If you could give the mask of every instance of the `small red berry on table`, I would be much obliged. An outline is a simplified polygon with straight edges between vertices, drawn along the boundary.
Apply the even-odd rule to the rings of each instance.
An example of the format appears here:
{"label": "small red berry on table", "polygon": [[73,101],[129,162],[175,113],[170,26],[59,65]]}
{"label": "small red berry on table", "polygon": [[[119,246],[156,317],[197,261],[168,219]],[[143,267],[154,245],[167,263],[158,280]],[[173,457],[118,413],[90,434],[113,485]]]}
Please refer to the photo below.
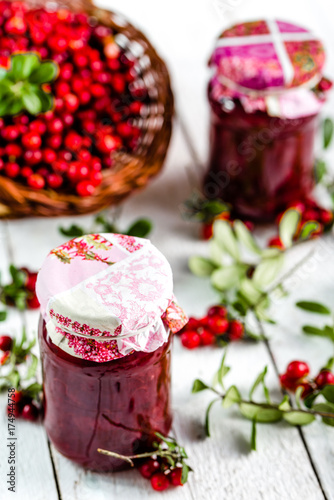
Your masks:
{"label": "small red berry on table", "polygon": [[170,483],[167,477],[164,473],[160,472],[156,472],[158,473],[153,474],[150,480],[151,480],[151,485],[154,490],[158,491],[162,491],[168,488]]}
{"label": "small red berry on table", "polygon": [[173,469],[169,475],[168,476],[169,479],[171,484],[174,486],[183,486],[182,480],[182,468],[180,467],[176,467],[178,468]]}
{"label": "small red berry on table", "polygon": [[193,349],[197,348],[200,344],[201,342],[200,335],[195,331],[189,330],[181,334],[181,341],[184,347],[188,348],[189,349]]}
{"label": "small red berry on table", "polygon": [[244,333],[244,326],[240,321],[236,320],[233,320],[229,323],[228,334],[229,339],[233,341],[238,340],[243,337]]}
{"label": "small red berry on table", "polygon": [[291,380],[299,380],[305,377],[310,373],[310,369],[307,363],[306,363],[302,361],[293,361],[291,362],[290,362],[287,368],[286,373],[287,377]]}
{"label": "small red berry on table", "polygon": [[0,350],[3,351],[11,351],[12,345],[13,345],[13,341],[11,337],[6,335],[2,335],[1,337],[0,335]]}
{"label": "small red berry on table", "polygon": [[153,474],[160,470],[160,464],[157,460],[149,459],[141,465],[139,467],[139,471],[144,478],[149,479],[151,478]]}
{"label": "small red berry on table", "polygon": [[320,372],[315,379],[315,383],[319,389],[321,389],[327,385],[334,385],[334,375],[331,371],[327,370],[321,370]]}

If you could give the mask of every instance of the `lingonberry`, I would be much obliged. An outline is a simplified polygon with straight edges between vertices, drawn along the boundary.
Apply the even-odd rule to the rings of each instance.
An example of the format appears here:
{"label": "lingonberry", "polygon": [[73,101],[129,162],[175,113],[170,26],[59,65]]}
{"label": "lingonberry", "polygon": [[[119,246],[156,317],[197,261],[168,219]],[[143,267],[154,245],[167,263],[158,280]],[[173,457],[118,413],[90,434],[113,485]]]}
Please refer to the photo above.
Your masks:
{"label": "lingonberry", "polygon": [[229,339],[232,341],[238,340],[243,337],[244,333],[244,326],[240,321],[236,320],[232,320],[229,324],[228,333]]}
{"label": "lingonberry", "polygon": [[178,468],[173,469],[168,476],[168,478],[170,482],[173,486],[183,486],[182,479],[182,468],[180,467],[176,467]]}
{"label": "lingonberry", "polygon": [[333,212],[328,210],[322,210],[320,213],[320,219],[322,223],[326,226],[333,223]]}
{"label": "lingonberry", "polygon": [[55,152],[50,148],[45,148],[42,152],[44,162],[48,164],[50,164],[54,162],[56,160],[57,156]]}
{"label": "lingonberry", "polygon": [[209,330],[204,328],[202,330],[201,328],[199,332],[200,338],[200,344],[203,346],[213,345],[215,343],[216,339],[215,335]]}
{"label": "lingonberry", "polygon": [[45,185],[45,181],[43,177],[39,174],[36,173],[27,178],[27,182],[29,186],[30,187],[34,189],[43,189]]}
{"label": "lingonberry", "polygon": [[193,317],[189,317],[188,323],[185,325],[184,329],[191,330],[197,330],[198,327],[199,329],[200,324],[199,320]]}
{"label": "lingonberry", "polygon": [[39,410],[37,406],[33,403],[32,402],[27,404],[22,408],[21,416],[26,420],[32,421],[33,422],[37,420],[39,416]]}
{"label": "lingonberry", "polygon": [[38,150],[40,147],[42,143],[41,137],[37,134],[33,132],[25,133],[22,137],[22,143],[24,147],[30,150]]}
{"label": "lingonberry", "polygon": [[0,350],[5,351],[11,351],[12,345],[13,345],[13,341],[11,337],[6,335],[2,335],[1,337],[0,335]]}
{"label": "lingonberry", "polygon": [[76,95],[70,93],[65,96],[64,99],[66,109],[70,112],[73,112],[77,110],[79,106],[79,101]]}
{"label": "lingonberry", "polygon": [[153,476],[152,475],[160,470],[160,465],[158,461],[156,460],[150,459],[145,462],[138,467],[139,471],[144,478],[149,479]]}
{"label": "lingonberry", "polygon": [[64,143],[66,148],[70,149],[74,151],[79,149],[80,148],[82,144],[82,140],[81,136],[77,133],[73,131],[71,131],[66,137]]}
{"label": "lingonberry", "polygon": [[268,242],[268,247],[282,249],[284,249],[284,245],[281,240],[277,235],[276,237],[272,237]]}
{"label": "lingonberry", "polygon": [[213,233],[213,225],[210,221],[210,223],[203,223],[201,227],[202,239],[207,240],[208,240],[212,237]]}
{"label": "lingonberry", "polygon": [[295,391],[299,384],[298,385],[298,380],[293,380],[288,377],[286,373],[283,374],[279,376],[280,380],[281,386],[285,389],[292,391]]}
{"label": "lingonberry", "polygon": [[105,135],[99,136],[97,140],[96,146],[99,151],[103,153],[109,153],[115,150],[119,147],[120,143],[119,139],[117,137],[107,134]]}
{"label": "lingonberry", "polygon": [[98,171],[94,171],[89,175],[89,179],[91,183],[95,186],[96,186],[100,185],[103,179],[103,177],[102,173]]}
{"label": "lingonberry", "polygon": [[54,35],[50,37],[49,37],[47,41],[50,48],[55,52],[61,52],[66,50],[68,46],[68,40],[64,37],[60,35]]}
{"label": "lingonberry", "polygon": [[10,357],[10,351],[5,351],[4,353],[0,355],[0,366],[2,366],[6,364]]}
{"label": "lingonberry", "polygon": [[59,134],[55,134],[47,137],[46,142],[47,145],[52,149],[59,149],[62,143],[62,136]]}
{"label": "lingonberry", "polygon": [[334,385],[334,374],[329,370],[324,369],[320,371],[320,372],[315,379],[315,383],[319,389],[321,389],[327,385]]}
{"label": "lingonberry", "polygon": [[37,273],[33,272],[28,272],[27,277],[25,283],[25,288],[29,291],[34,292],[35,290],[36,283],[37,279]]}
{"label": "lingonberry", "polygon": [[48,125],[48,130],[53,134],[61,133],[63,130],[64,126],[62,121],[58,118],[55,118],[49,122]]}
{"label": "lingonberry", "polygon": [[152,488],[157,491],[162,491],[168,488],[169,486],[169,481],[167,477],[164,473],[160,472],[156,472],[156,473],[152,475],[151,480],[150,478]]}
{"label": "lingonberry", "polygon": [[80,181],[76,186],[76,190],[78,195],[82,197],[84,197],[92,195],[94,193],[95,187],[90,181]]}
{"label": "lingonberry", "polygon": [[40,150],[30,151],[32,150],[28,150],[24,152],[24,159],[27,164],[31,165],[35,165],[41,162],[42,158],[42,153]]}
{"label": "lingonberry", "polygon": [[200,336],[197,331],[188,330],[181,334],[181,341],[184,347],[191,349],[197,348],[200,344]]}
{"label": "lingonberry", "polygon": [[304,388],[303,389],[301,394],[301,398],[304,399],[314,392],[315,388],[313,384],[308,382],[304,382],[300,384],[299,385]]}
{"label": "lingonberry", "polygon": [[10,143],[5,146],[5,153],[11,160],[21,156],[22,154],[22,149],[18,144],[12,143]]}
{"label": "lingonberry", "polygon": [[35,293],[32,293],[29,297],[28,295],[27,301],[26,299],[28,309],[38,309],[40,306],[37,296]]}
{"label": "lingonberry", "polygon": [[54,173],[55,174],[50,173],[47,177],[47,183],[50,188],[54,189],[58,189],[63,183],[63,179],[61,176],[61,175]]}
{"label": "lingonberry", "polygon": [[310,373],[310,369],[306,362],[300,361],[291,361],[287,367],[286,372],[287,377],[291,380],[297,381],[305,377]]}
{"label": "lingonberry", "polygon": [[20,167],[18,163],[14,162],[7,162],[4,167],[6,175],[11,178],[14,178],[18,176],[20,172]]}
{"label": "lingonberry", "polygon": [[226,317],[227,315],[227,311],[226,307],[219,305],[215,306],[213,306],[209,308],[207,312],[207,316],[211,317],[212,316],[217,316]]}
{"label": "lingonberry", "polygon": [[224,334],[227,330],[229,326],[229,321],[225,318],[221,316],[216,315],[214,316],[210,316],[208,319],[208,326],[211,331],[216,335],[220,335]]}
{"label": "lingonberry", "polygon": [[1,129],[1,136],[7,141],[13,141],[17,139],[19,137],[20,133],[19,126],[17,125],[9,125],[6,127]]}
{"label": "lingonberry", "polygon": [[23,178],[27,178],[29,177],[33,174],[33,170],[28,166],[23,166],[20,172],[21,176],[25,177]]}

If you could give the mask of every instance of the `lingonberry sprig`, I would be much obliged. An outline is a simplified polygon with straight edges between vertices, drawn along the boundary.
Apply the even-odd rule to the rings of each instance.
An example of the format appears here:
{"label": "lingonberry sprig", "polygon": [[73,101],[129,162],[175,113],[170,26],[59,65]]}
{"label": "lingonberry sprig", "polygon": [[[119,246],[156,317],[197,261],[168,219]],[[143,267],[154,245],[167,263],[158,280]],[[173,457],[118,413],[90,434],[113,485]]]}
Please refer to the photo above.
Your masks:
{"label": "lingonberry sprig", "polygon": [[201,346],[217,345],[221,347],[226,346],[227,343],[237,341],[241,339],[255,340],[259,340],[260,336],[256,335],[246,328],[243,322],[231,316],[226,306],[219,304],[209,308],[206,315],[202,318],[198,319],[190,316],[188,323],[178,333],[181,339],[182,345],[188,349],[194,349]]}
{"label": "lingonberry sprig", "polygon": [[11,389],[11,400],[7,408],[7,413],[10,418],[14,418],[21,417],[33,421],[37,420],[40,413],[40,398],[42,387],[37,381],[36,374],[38,363],[38,358],[31,352],[35,344],[35,339],[28,341],[25,330],[23,328],[21,340],[5,335],[0,336],[0,349],[2,353],[0,360],[1,369],[0,378],[0,391]]}
{"label": "lingonberry sprig", "polygon": [[[241,414],[246,418],[252,421],[251,440],[251,448],[256,451],[256,428],[258,423],[276,423],[283,420],[289,424],[299,426],[307,425],[316,420],[316,417],[321,417],[323,423],[327,425],[334,426],[334,385],[325,385],[317,393],[316,397],[311,401],[309,401],[309,406],[302,407],[299,399],[296,399],[292,404],[288,396],[284,395],[283,399],[278,403],[272,403],[267,385],[265,380],[267,372],[267,367],[260,373],[254,382],[249,392],[249,398],[244,398],[238,388],[234,384],[225,390],[224,378],[230,369],[225,363],[226,351],[220,366],[215,378],[216,383],[210,386],[198,378],[193,382],[192,392],[195,393],[208,390],[215,394],[215,398],[210,403],[207,408],[205,418],[205,427],[206,435],[210,437],[210,413],[213,407],[216,402],[221,402],[223,408],[228,408],[233,405],[237,405]],[[264,396],[264,401],[259,402],[254,399],[254,394],[261,385]],[[319,403],[315,400],[321,395],[323,401]],[[220,387],[218,390],[215,385]]]}
{"label": "lingonberry sprig", "polygon": [[170,486],[182,486],[187,482],[189,472],[193,470],[185,461],[188,457],[183,447],[179,445],[173,437],[167,437],[157,432],[155,434],[159,441],[153,443],[154,451],[128,456],[122,455],[105,449],[97,448],[99,453],[128,462],[133,467],[138,464],[139,470],[143,477],[150,480],[152,488],[158,491],[162,491],[166,489]]}
{"label": "lingonberry sprig", "polygon": [[285,248],[269,248],[261,249],[254,237],[242,221],[236,220],[232,223],[227,221],[219,220],[214,223],[214,232],[213,237],[209,244],[210,257],[191,257],[189,261],[190,270],[196,275],[202,277],[210,277],[213,288],[220,293],[222,303],[226,305],[232,317],[246,322],[250,315],[254,316],[257,322],[272,321],[267,311],[271,303],[272,293],[278,290],[285,294],[284,281],[291,273],[277,280],[284,263],[284,254],[293,246],[312,238],[314,227],[313,223],[308,222],[301,224],[301,212],[295,209],[290,209],[285,212],[280,221],[279,226],[280,239]]}
{"label": "lingonberry sprig", "polygon": [[141,218],[134,221],[126,230],[121,230],[117,224],[115,217],[109,218],[105,213],[100,213],[95,218],[93,227],[86,229],[73,223],[69,228],[59,227],[59,231],[62,235],[74,238],[77,237],[97,232],[114,233],[140,237],[144,238],[148,236],[151,231],[153,226],[150,220],[146,218]]}
{"label": "lingonberry sprig", "polygon": [[309,365],[306,362],[297,360],[290,362],[285,372],[280,375],[280,382],[282,387],[287,390],[296,394],[296,399],[302,398],[306,407],[310,407],[315,399],[327,385],[334,385],[334,375],[332,371],[334,363],[334,358],[330,358],[326,365],[324,366],[314,378],[309,377],[310,371]]}
{"label": "lingonberry sprig", "polygon": [[39,308],[39,303],[36,295],[35,288],[37,277],[37,273],[32,271],[25,267],[18,268],[13,265],[10,265],[9,269],[11,277],[11,282],[7,284],[2,284],[0,281],[0,300],[4,305],[14,306],[20,310],[29,309],[34,309]]}
{"label": "lingonberry sprig", "polygon": [[45,90],[45,85],[53,81],[56,77],[58,73],[57,65],[51,61],[41,61],[41,58],[36,53],[20,53],[11,56],[9,69],[0,68],[0,116],[14,115],[19,113],[24,110],[33,115],[50,110],[53,105],[53,97],[50,92]]}

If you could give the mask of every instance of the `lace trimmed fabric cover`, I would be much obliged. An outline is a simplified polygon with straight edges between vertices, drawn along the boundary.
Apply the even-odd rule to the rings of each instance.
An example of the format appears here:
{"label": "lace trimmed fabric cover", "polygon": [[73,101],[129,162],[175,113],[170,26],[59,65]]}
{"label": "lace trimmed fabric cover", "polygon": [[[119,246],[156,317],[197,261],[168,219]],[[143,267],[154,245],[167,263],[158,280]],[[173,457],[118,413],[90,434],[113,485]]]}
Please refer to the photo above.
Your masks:
{"label": "lace trimmed fabric cover", "polygon": [[46,259],[39,273],[36,288],[47,330],[53,343],[71,355],[96,362],[103,362],[122,357],[137,351],[150,352],[154,351],[167,341],[170,330],[174,333],[181,329],[187,321],[185,314],[174,300],[172,273],[168,260],[148,240],[117,234],[94,234],[76,238],[52,250]]}

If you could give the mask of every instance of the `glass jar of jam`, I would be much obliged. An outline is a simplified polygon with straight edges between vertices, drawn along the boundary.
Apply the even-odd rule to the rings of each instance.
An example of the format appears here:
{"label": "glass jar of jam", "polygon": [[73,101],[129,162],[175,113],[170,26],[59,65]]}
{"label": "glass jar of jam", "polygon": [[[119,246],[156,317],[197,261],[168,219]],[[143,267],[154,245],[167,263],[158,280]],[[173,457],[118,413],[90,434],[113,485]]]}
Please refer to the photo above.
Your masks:
{"label": "glass jar of jam", "polygon": [[86,468],[102,472],[119,470],[128,467],[127,462],[102,455],[97,450],[103,448],[124,455],[132,455],[150,450],[158,432],[167,435],[172,422],[170,389],[171,335],[186,323],[185,315],[175,302],[172,290],[172,276],[170,266],[163,256],[148,240],[113,234],[83,236],[52,250],[43,265],[38,276],[37,289],[42,315],[39,326],[39,337],[43,374],[44,400],[44,424],[49,438],[58,451],[70,459]]}
{"label": "glass jar of jam", "polygon": [[289,23],[278,21],[259,21],[236,25],[222,33],[210,61],[215,73],[209,84],[208,93],[211,112],[209,167],[204,179],[203,190],[206,198],[220,198],[232,205],[235,215],[260,221],[270,221],[281,211],[291,204],[308,198],[314,185],[314,145],[318,122],[318,116],[324,102],[326,92],[333,84],[321,76],[325,59],[323,45],[309,31]]}

